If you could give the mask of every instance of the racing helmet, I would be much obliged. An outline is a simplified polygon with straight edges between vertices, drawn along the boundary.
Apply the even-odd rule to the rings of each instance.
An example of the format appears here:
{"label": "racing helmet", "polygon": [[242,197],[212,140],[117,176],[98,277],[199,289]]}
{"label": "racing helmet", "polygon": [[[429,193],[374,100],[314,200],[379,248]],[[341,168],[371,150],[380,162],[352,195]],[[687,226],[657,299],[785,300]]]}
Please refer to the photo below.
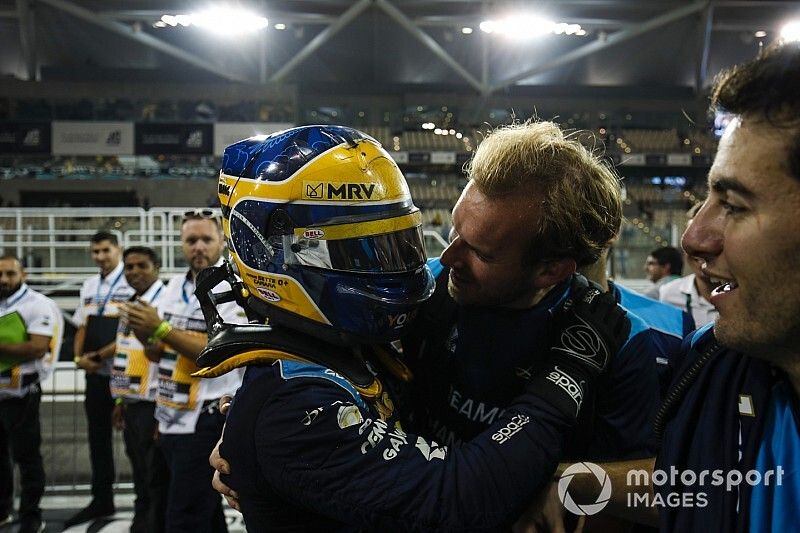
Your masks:
{"label": "racing helmet", "polygon": [[397,339],[416,314],[417,307],[432,295],[435,282],[426,265],[419,210],[414,206],[404,177],[397,165],[376,140],[355,129],[339,126],[303,126],[238,142],[225,148],[218,186],[224,229],[233,266],[248,293],[246,304],[250,310],[278,324],[339,344],[375,343]]}

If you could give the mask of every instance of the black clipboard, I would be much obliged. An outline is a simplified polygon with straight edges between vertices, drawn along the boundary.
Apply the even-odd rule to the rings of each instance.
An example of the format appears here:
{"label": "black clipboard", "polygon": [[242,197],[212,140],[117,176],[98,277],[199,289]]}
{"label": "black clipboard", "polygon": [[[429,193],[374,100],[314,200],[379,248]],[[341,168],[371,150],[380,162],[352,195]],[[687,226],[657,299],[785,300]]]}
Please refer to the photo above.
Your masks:
{"label": "black clipboard", "polygon": [[90,315],[87,320],[86,330],[83,348],[84,352],[96,351],[113,342],[115,342],[119,318],[115,317]]}

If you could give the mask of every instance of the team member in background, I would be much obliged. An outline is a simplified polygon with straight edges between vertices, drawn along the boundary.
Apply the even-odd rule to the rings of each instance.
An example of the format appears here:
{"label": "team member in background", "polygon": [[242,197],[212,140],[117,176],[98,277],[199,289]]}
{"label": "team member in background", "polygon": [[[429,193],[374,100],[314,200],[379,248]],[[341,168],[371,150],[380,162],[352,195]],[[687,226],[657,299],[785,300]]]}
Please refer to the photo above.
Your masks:
{"label": "team member in background", "polygon": [[681,251],[673,247],[661,247],[651,252],[646,259],[645,266],[646,277],[654,284],[645,292],[646,296],[657,300],[659,297],[659,290],[661,286],[680,277],[683,269],[683,259]]}
{"label": "team member in background", "polygon": [[45,475],[40,449],[41,441],[39,410],[41,395],[39,383],[49,375],[60,348],[63,332],[63,319],[56,303],[24,284],[26,276],[22,266],[15,256],[0,256],[0,359],[4,370],[0,374],[0,522],[7,523],[13,506],[13,463],[19,466],[21,487],[18,531],[22,533],[37,533],[44,530],[39,503],[44,491]]}
{"label": "team member in background", "polygon": [[[213,471],[208,464],[208,456],[221,434],[225,417],[218,412],[218,399],[225,394],[232,394],[240,385],[242,372],[236,371],[215,379],[203,380],[190,376],[197,368],[195,360],[208,341],[205,320],[195,293],[196,277],[201,270],[222,263],[224,238],[219,220],[209,208],[187,212],[183,217],[180,234],[184,256],[189,265],[187,273],[170,279],[156,307],[141,299],[134,305],[126,306],[127,321],[137,337],[142,342],[149,357],[159,365],[159,378],[155,416],[159,423],[160,443],[170,471],[166,516],[166,532],[218,532],[227,530],[220,497],[210,485]],[[243,310],[232,302],[219,306],[227,322],[247,323]]]}
{"label": "team member in background", "polygon": [[133,246],[126,249],[123,254],[124,271],[126,279],[135,292],[130,301],[121,305],[121,317],[116,339],[111,380],[111,391],[116,400],[113,419],[116,427],[123,430],[126,453],[131,463],[135,495],[134,516],[130,531],[134,533],[158,533],[164,531],[169,471],[161,450],[156,441],[157,423],[154,417],[156,391],[158,383],[158,364],[148,360],[144,352],[144,346],[135,336],[127,320],[128,308],[140,305],[140,301],[157,308],[165,286],[159,278],[160,260],[153,249],[141,246]]}
{"label": "team member in background", "polygon": [[[682,309],[691,314],[697,328],[701,327],[715,320],[718,315],[716,308],[709,302],[711,294],[718,284],[712,282],[710,278],[702,272],[702,261],[694,258],[689,257],[687,261],[692,273],[676,280],[671,281],[661,286],[659,290],[659,299],[663,302]],[[690,225],[698,210],[702,207],[702,203],[698,203],[687,213]]]}
{"label": "team member in background", "polygon": [[115,476],[112,443],[112,414],[114,403],[109,387],[116,323],[119,313],[119,304],[128,300],[134,292],[124,278],[120,247],[116,235],[101,230],[90,238],[91,258],[100,269],[100,273],[87,279],[82,286],[80,293],[80,301],[72,320],[78,327],[74,341],[74,351],[76,364],[85,371],[85,408],[92,475],[91,482],[92,499],[89,505],[65,521],[65,528],[97,518],[114,514],[115,510],[112,488]]}

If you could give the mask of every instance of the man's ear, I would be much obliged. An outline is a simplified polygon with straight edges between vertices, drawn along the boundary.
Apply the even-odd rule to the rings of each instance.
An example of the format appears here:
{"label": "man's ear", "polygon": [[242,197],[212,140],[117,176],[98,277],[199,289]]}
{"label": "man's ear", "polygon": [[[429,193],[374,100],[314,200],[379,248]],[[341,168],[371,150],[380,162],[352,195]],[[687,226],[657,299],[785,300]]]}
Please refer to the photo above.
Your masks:
{"label": "man's ear", "polygon": [[563,281],[576,272],[577,268],[576,261],[570,257],[557,260],[549,261],[538,265],[535,277],[535,286],[541,288],[553,286]]}

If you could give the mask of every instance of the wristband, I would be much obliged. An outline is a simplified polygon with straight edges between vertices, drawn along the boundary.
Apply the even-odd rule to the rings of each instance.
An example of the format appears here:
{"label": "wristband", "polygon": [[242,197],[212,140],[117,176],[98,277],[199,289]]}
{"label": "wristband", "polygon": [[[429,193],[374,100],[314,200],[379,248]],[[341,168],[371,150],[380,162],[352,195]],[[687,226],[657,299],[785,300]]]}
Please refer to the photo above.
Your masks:
{"label": "wristband", "polygon": [[162,321],[147,340],[148,344],[155,344],[159,341],[164,339],[173,329],[172,325],[166,321]]}
{"label": "wristband", "polygon": [[81,357],[76,355],[73,360],[77,365],[81,360]]}

